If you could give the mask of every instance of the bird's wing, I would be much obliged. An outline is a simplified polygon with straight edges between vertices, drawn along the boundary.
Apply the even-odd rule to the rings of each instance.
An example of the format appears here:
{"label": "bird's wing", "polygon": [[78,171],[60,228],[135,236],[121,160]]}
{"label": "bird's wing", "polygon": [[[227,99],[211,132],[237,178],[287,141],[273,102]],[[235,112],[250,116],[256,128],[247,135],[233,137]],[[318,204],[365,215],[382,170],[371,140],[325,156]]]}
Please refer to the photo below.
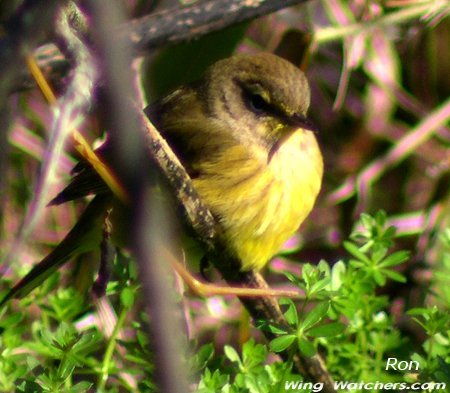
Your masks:
{"label": "bird's wing", "polygon": [[[72,178],[69,184],[54,198],[49,202],[48,206],[57,205],[89,195],[105,195],[111,193],[108,187],[92,166],[87,160],[83,159],[71,170]],[[110,149],[110,145],[107,141],[94,152],[103,160],[108,161],[108,157],[111,157]]]}

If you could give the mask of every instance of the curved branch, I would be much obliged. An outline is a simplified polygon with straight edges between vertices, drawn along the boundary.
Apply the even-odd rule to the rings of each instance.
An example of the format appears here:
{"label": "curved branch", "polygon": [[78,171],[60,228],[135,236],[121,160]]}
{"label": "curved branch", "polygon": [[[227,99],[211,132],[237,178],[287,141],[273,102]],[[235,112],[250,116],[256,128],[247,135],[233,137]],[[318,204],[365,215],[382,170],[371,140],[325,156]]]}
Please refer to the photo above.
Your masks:
{"label": "curved branch", "polygon": [[306,2],[308,0],[213,0],[194,3],[189,6],[161,11],[130,22],[120,30],[136,53],[146,52],[150,49],[170,44],[174,44],[194,39],[211,32],[217,31],[232,25],[240,23],[265,15],[272,13],[280,9]]}
{"label": "curved branch", "polygon": [[[269,14],[284,8],[304,3],[309,0],[210,0],[195,3],[188,6],[167,9],[124,23],[117,28],[117,33],[124,41],[126,46],[130,48],[133,56],[139,56],[148,53],[154,48],[186,42],[215,31]],[[54,44],[48,44],[36,50],[35,55],[39,65],[49,79],[59,78],[69,70],[68,60],[64,57]],[[27,72],[23,69],[20,80],[16,84],[16,89],[31,86],[30,79]]]}

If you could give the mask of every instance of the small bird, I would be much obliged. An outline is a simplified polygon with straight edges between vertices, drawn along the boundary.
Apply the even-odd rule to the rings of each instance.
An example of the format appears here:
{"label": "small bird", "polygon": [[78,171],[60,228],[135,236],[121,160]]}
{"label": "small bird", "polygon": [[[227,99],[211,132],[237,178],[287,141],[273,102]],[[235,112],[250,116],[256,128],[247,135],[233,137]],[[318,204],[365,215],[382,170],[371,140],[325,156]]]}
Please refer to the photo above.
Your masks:
{"label": "small bird", "polygon": [[[323,162],[312,124],[306,116],[310,101],[310,89],[304,73],[287,61],[272,54],[261,53],[257,54],[239,54],[217,62],[208,68],[199,81],[181,87],[143,110],[177,155],[189,174],[200,197],[221,226],[226,246],[242,263],[242,270],[260,270],[280,249],[285,241],[293,235],[310,212],[320,190],[323,171]],[[89,240],[89,230],[93,226],[82,223],[88,219],[98,223],[98,218],[112,198],[112,194],[93,169],[84,163],[75,168],[77,172],[72,181],[51,203],[56,204],[92,193],[97,194],[80,220],[61,243],[18,284],[6,298],[25,295],[64,262],[75,254],[90,247],[79,244],[80,230],[84,230],[83,241]],[[94,240],[86,243],[100,242],[96,235]]]}
{"label": "small bird", "polygon": [[215,63],[198,83],[178,89],[146,112],[176,153],[192,178],[199,195],[223,228],[226,243],[242,262],[243,270],[261,269],[297,229],[312,209],[320,188],[323,169],[322,157],[311,125],[306,116],[310,101],[310,90],[305,75],[292,64],[272,54],[263,53],[254,55],[237,55]]}

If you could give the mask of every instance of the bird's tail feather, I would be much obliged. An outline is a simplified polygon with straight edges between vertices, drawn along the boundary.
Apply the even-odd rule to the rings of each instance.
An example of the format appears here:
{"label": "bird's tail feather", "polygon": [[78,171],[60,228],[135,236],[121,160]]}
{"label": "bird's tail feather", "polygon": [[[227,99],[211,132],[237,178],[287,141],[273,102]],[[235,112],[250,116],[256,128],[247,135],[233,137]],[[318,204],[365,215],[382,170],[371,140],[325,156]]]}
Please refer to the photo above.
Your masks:
{"label": "bird's tail feather", "polygon": [[82,252],[95,248],[96,241],[100,244],[101,237],[102,220],[104,220],[106,210],[110,204],[112,199],[111,195],[97,195],[89,204],[77,222],[61,242],[57,245],[55,249],[36,265],[32,268],[30,272],[15,285],[0,302],[0,310],[7,301],[13,298],[22,298],[38,286],[60,267],[74,256]]}

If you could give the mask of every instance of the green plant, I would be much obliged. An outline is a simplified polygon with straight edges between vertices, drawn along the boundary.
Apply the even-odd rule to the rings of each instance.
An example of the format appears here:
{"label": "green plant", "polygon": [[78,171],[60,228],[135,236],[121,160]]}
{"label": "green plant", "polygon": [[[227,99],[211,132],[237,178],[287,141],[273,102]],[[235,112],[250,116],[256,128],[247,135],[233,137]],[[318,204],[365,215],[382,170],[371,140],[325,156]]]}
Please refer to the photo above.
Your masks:
{"label": "green plant", "polygon": [[[308,356],[319,350],[325,353],[327,365],[336,380],[393,383],[404,383],[416,381],[448,381],[448,334],[449,318],[447,313],[436,308],[426,309],[414,309],[410,311],[416,321],[425,329],[428,339],[424,344],[425,358],[415,353],[407,337],[396,325],[395,317],[388,311],[389,299],[384,295],[378,294],[378,290],[390,280],[405,282],[405,277],[394,269],[409,259],[406,251],[390,251],[395,245],[395,229],[387,225],[387,216],[383,211],[371,216],[364,213],[344,246],[351,256],[347,262],[340,261],[331,266],[323,260],[316,266],[304,264],[301,276],[287,274],[288,278],[304,292],[304,298],[299,305],[288,299],[281,300],[289,330],[260,320],[259,329],[269,329],[278,336],[265,346],[250,341],[244,344],[241,356],[231,347],[225,347],[225,356],[216,357],[215,368],[205,367],[197,392],[262,392],[283,391],[286,381],[302,381],[302,376],[292,375],[292,362],[273,362],[267,366],[268,354],[290,349],[294,353],[297,348]],[[417,360],[420,364],[420,373],[413,379],[409,372],[394,372],[386,370],[386,359],[392,356],[411,361]],[[239,366],[231,369],[225,365],[229,361]],[[304,384],[306,392],[317,387]]]}

